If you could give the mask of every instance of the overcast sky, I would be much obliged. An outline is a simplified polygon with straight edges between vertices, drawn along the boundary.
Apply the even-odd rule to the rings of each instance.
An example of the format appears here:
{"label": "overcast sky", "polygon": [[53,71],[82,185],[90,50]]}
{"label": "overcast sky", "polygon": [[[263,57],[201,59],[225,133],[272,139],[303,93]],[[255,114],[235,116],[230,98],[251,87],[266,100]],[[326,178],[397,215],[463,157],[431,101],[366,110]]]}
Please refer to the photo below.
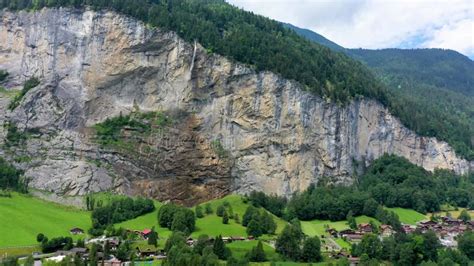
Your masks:
{"label": "overcast sky", "polygon": [[443,48],[452,49],[474,58],[474,0],[320,0],[227,0],[232,4],[250,11],[281,21],[290,23],[299,27],[310,29],[347,48],[369,48],[373,49],[394,47],[403,48]]}

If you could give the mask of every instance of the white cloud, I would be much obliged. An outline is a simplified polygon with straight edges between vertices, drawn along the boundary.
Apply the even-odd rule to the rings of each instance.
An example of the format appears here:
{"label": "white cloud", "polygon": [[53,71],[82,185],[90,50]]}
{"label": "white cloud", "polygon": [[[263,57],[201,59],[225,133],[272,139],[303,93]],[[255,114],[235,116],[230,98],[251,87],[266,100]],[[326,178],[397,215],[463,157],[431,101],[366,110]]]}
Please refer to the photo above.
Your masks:
{"label": "white cloud", "polygon": [[433,32],[430,39],[421,45],[428,48],[438,48],[453,49],[458,51],[467,55],[474,55],[474,30],[473,21],[469,19],[463,19],[454,23],[448,24],[437,30]]}
{"label": "white cloud", "polygon": [[250,11],[282,21],[291,23],[297,26],[313,30],[343,46],[350,48],[376,48],[399,47],[409,48],[424,47],[436,47],[454,49],[473,57],[474,39],[474,0],[358,0],[293,0],[229,0],[230,3]]}

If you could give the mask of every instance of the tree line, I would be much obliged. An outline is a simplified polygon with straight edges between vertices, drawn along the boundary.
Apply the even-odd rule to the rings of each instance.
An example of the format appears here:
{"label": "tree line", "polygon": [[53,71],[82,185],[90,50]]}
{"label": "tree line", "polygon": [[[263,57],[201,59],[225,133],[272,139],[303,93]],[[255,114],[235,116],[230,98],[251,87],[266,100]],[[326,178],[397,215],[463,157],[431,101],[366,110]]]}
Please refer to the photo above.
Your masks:
{"label": "tree line", "polygon": [[104,206],[94,208],[91,214],[92,223],[92,227],[89,233],[93,235],[101,235],[108,226],[117,223],[132,219],[144,214],[152,212],[156,209],[155,208],[153,201],[149,199],[141,198],[131,199],[133,198],[124,198],[122,199],[112,199],[109,203]]}
{"label": "tree line", "polygon": [[411,163],[407,159],[394,155],[384,155],[372,163],[366,170],[365,174],[357,178],[356,184],[349,186],[322,186],[318,187],[311,185],[306,191],[294,194],[286,204],[286,199],[275,196],[268,196],[260,192],[253,192],[247,198],[254,206],[262,206],[276,215],[289,220],[296,218],[301,220],[326,219],[336,221],[345,219],[350,211],[352,216],[365,215],[376,218],[395,227],[399,227],[398,217],[393,213],[384,209],[383,207],[395,207],[410,208],[422,213],[439,211],[442,204],[448,204],[458,207],[474,209],[474,174],[460,176],[446,170],[436,170],[432,173],[427,171],[422,168]]}

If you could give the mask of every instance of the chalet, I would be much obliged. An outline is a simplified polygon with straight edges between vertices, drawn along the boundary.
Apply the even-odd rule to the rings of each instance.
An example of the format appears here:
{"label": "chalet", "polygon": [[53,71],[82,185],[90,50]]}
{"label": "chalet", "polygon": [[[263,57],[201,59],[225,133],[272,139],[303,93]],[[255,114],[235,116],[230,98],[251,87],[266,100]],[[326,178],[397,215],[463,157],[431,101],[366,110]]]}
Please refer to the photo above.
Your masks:
{"label": "chalet", "polygon": [[415,232],[416,228],[416,227],[409,225],[406,224],[402,225],[402,230],[407,234]]}
{"label": "chalet", "polygon": [[442,220],[444,224],[451,225],[459,225],[463,223],[463,222],[464,221],[460,220],[450,217],[442,217]]}
{"label": "chalet", "polygon": [[354,230],[350,229],[346,229],[339,231],[339,236],[342,238],[344,235],[349,234],[354,234],[355,232]]}
{"label": "chalet", "polygon": [[244,237],[243,237],[234,236],[230,238],[234,241],[243,241],[247,239]]}
{"label": "chalet", "polygon": [[145,239],[148,239],[149,236],[152,231],[153,230],[148,229],[144,229],[144,230],[140,232],[141,236]]}
{"label": "chalet", "polygon": [[81,256],[87,253],[88,252],[87,248],[83,248],[75,247],[68,251],[72,254],[77,255],[79,255]]}
{"label": "chalet", "polygon": [[193,246],[195,242],[195,240],[190,237],[190,239],[189,237],[186,241],[186,244],[189,246]]}
{"label": "chalet", "polygon": [[142,257],[148,257],[154,255],[156,255],[158,250],[157,249],[156,247],[144,247],[140,246],[136,248],[137,254],[137,256]]}
{"label": "chalet", "polygon": [[360,242],[362,240],[363,234],[361,233],[355,233],[353,234],[346,234],[343,236],[347,241],[354,242]]}
{"label": "chalet", "polygon": [[116,258],[112,258],[112,259],[104,261],[104,266],[121,266],[122,262]]}
{"label": "chalet", "polygon": [[383,237],[388,237],[392,235],[394,231],[393,230],[391,226],[389,225],[383,224],[381,225],[380,226],[380,233],[382,236]]}
{"label": "chalet", "polygon": [[80,228],[76,228],[78,227],[70,229],[70,233],[74,235],[84,234],[84,230]]}
{"label": "chalet", "polygon": [[249,240],[253,240],[256,238],[253,236],[248,236],[247,239]]}
{"label": "chalet", "polygon": [[326,232],[332,236],[336,238],[338,237],[338,231],[336,229],[332,228],[328,228],[327,230],[326,228]]}
{"label": "chalet", "polygon": [[359,224],[358,227],[359,231],[363,232],[364,233],[371,233],[373,230],[372,225],[368,223],[361,223],[363,224]]}
{"label": "chalet", "polygon": [[230,237],[222,237],[222,239],[224,243],[228,243],[232,242],[232,238]]}

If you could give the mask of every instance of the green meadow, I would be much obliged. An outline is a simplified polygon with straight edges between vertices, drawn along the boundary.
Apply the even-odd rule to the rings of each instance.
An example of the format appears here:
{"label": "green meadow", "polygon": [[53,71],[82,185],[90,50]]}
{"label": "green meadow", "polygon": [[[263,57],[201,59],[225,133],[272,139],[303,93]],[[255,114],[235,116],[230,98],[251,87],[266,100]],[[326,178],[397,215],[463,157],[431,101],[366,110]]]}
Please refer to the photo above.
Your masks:
{"label": "green meadow", "polygon": [[428,217],[416,211],[411,209],[397,208],[385,208],[387,209],[394,212],[399,216],[400,222],[407,224],[415,225],[417,222],[428,219]]}
{"label": "green meadow", "polygon": [[0,197],[0,247],[21,246],[27,246],[36,245],[36,235],[41,232],[49,237],[70,236],[69,230],[74,227],[78,227],[84,230],[90,229],[91,224],[90,213],[82,210],[49,202],[30,196],[16,193],[12,193],[12,198]]}
{"label": "green meadow", "polygon": [[[316,236],[320,237],[321,235],[328,236],[325,230],[327,225],[328,226],[335,229],[339,231],[350,228],[346,220],[333,222],[329,220],[313,220],[311,221],[301,221],[302,230],[306,234],[310,236]],[[356,217],[357,224],[365,223],[369,223],[370,221],[374,221],[379,226],[380,222],[373,218],[364,215]]]}

